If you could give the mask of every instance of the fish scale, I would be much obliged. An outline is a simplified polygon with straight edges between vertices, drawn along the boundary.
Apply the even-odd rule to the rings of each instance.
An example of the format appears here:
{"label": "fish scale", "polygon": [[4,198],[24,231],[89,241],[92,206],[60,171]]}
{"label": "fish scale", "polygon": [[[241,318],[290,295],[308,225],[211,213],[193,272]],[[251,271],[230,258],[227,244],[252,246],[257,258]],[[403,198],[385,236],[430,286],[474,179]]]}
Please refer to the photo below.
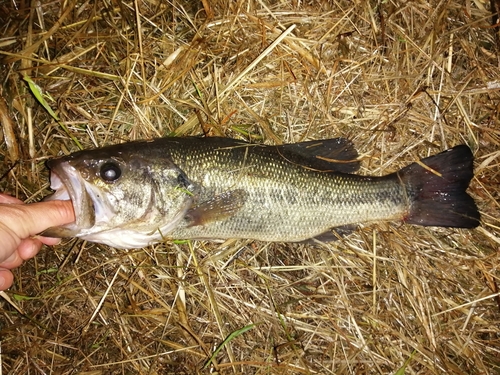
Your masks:
{"label": "fish scale", "polygon": [[394,179],[341,175],[330,172],[318,172],[305,169],[300,165],[288,163],[285,159],[277,157],[270,149],[254,150],[245,156],[244,152],[228,153],[225,149],[208,153],[201,149],[193,149],[187,148],[186,153],[194,155],[187,160],[180,154],[172,154],[172,159],[183,170],[187,170],[194,181],[205,181],[202,199],[218,195],[225,191],[243,189],[248,193],[244,206],[231,217],[199,226],[189,226],[189,221],[183,223],[170,234],[174,238],[253,238],[268,241],[300,241],[326,232],[330,228],[360,222],[393,219],[400,219],[406,214],[408,207],[404,187]]}

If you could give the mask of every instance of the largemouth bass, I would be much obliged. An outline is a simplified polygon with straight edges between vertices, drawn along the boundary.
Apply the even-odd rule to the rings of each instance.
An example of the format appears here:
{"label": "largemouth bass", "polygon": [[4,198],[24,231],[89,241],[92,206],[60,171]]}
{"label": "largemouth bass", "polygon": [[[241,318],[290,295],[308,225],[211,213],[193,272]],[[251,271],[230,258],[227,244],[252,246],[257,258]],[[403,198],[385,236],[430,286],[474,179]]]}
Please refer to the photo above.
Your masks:
{"label": "largemouth bass", "polygon": [[68,225],[51,228],[42,234],[54,237],[76,237],[120,248],[138,248],[169,239],[214,239],[243,238],[267,241],[297,242],[311,239],[332,240],[349,225],[383,220],[397,220],[416,225],[472,228],[479,225],[480,216],[474,200],[466,191],[473,174],[473,156],[468,146],[460,145],[382,177],[352,175],[359,167],[358,154],[349,140],[340,138],[274,146],[253,144],[235,139],[186,137],[132,142],[86,151],[81,151],[49,161],[51,188],[56,192],[45,199],[72,200],[77,221]]}

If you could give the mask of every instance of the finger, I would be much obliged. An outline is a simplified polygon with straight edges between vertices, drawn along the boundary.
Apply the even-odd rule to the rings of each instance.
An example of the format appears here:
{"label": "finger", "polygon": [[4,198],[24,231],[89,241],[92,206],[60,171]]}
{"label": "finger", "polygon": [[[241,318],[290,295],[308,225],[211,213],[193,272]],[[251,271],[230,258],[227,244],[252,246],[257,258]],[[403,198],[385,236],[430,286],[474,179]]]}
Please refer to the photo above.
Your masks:
{"label": "finger", "polygon": [[23,263],[23,259],[20,256],[17,251],[16,251],[9,255],[11,256],[0,262],[0,268],[7,269],[12,269],[18,267]]}
{"label": "finger", "polygon": [[12,196],[6,194],[0,193],[0,203],[9,204],[23,204],[23,201],[20,200]]}
{"label": "finger", "polygon": [[3,207],[11,209],[10,216],[7,210],[1,218],[8,222],[13,232],[17,234],[20,238],[26,238],[37,234],[50,227],[63,225],[73,222],[75,219],[73,208],[71,201],[54,200],[54,201],[43,202],[24,205],[6,205]]}
{"label": "finger", "polygon": [[[8,226],[1,221],[8,215],[3,215],[0,218],[0,237],[2,240],[0,252],[0,263],[1,263],[16,250],[21,240],[17,234]],[[4,214],[5,212],[1,213]]]}
{"label": "finger", "polygon": [[2,291],[8,289],[13,283],[13,275],[11,271],[9,270],[0,268],[0,291]]}
{"label": "finger", "polygon": [[51,246],[59,244],[61,242],[61,238],[56,238],[39,236],[35,236],[34,238],[39,240],[43,244]]}
{"label": "finger", "polygon": [[40,251],[42,244],[42,242],[37,239],[33,239],[29,238],[31,239],[23,239],[18,247],[17,252],[19,255],[21,259],[26,260],[33,258]]}

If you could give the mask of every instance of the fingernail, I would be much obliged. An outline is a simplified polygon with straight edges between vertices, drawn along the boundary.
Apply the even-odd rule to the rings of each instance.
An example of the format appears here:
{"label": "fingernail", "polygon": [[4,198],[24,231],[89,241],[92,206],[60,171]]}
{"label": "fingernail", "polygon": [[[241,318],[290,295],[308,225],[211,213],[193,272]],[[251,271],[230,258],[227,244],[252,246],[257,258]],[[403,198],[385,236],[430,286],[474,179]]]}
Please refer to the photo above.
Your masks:
{"label": "fingernail", "polygon": [[0,291],[4,290],[4,287],[6,283],[6,281],[4,277],[0,276]]}

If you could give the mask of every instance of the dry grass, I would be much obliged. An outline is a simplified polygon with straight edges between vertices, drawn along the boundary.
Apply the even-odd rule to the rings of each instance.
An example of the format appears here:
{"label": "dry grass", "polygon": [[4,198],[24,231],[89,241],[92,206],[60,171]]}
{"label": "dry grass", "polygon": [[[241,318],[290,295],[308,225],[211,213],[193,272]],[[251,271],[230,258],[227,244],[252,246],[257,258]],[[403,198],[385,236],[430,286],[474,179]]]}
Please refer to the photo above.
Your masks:
{"label": "dry grass", "polygon": [[[303,1],[140,1],[57,0],[36,2],[15,1],[0,3],[1,109],[2,120],[0,189],[33,203],[49,193],[45,159],[78,149],[71,136],[87,148],[129,140],[169,135],[221,135],[274,144],[344,135],[353,139],[364,159],[362,173],[378,175],[391,172],[412,161],[460,143],[470,144],[476,156],[476,175],[469,190],[480,206],[484,224],[476,230],[428,229],[392,223],[367,226],[339,242],[320,247],[229,240],[223,246],[207,242],[167,243],[128,253],[73,239],[48,249],[16,271],[15,285],[0,298],[0,374],[11,374],[193,374],[197,373],[290,374],[394,374],[406,364],[405,374],[500,374],[500,297],[498,287],[500,248],[499,170],[500,30],[492,24],[499,1]],[[67,128],[68,133],[37,104],[21,76],[28,75],[54,100],[49,102]],[[227,343],[207,370],[202,365],[227,336],[252,323],[257,325]]]}

